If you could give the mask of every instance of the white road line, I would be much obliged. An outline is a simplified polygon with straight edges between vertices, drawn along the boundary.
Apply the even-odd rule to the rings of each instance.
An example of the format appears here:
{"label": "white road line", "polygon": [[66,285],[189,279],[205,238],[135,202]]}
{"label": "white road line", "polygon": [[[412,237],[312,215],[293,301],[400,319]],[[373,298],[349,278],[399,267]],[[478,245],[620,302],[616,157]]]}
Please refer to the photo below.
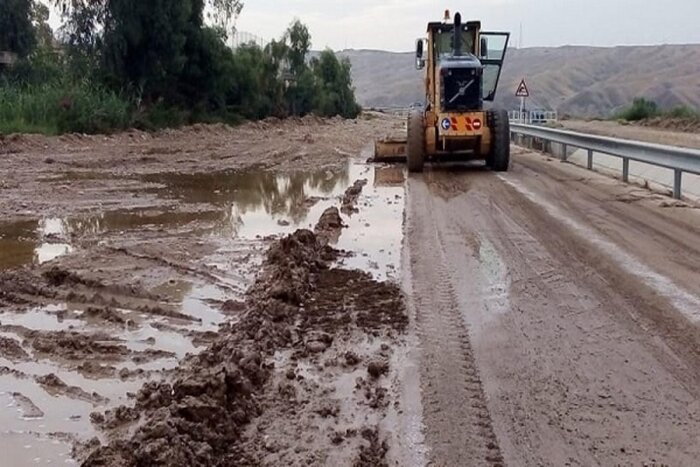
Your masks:
{"label": "white road line", "polygon": [[658,293],[670,300],[674,307],[694,323],[700,323],[700,298],[675,284],[671,279],[656,272],[622,249],[617,245],[601,236],[597,231],[580,223],[573,219],[562,210],[528,189],[518,182],[499,174],[499,178],[531,201],[541,206],[552,216],[565,224],[578,234],[581,239],[594,245],[613,259],[630,274],[639,278]]}

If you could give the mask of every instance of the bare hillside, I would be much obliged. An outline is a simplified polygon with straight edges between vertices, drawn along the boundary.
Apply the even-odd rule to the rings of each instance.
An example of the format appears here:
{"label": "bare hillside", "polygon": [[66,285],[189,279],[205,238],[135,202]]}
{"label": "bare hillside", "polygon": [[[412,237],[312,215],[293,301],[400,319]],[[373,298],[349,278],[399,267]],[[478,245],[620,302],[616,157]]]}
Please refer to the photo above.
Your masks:
{"label": "bare hillside", "polygon": [[[533,98],[532,106],[555,108],[562,113],[579,116],[606,116],[630,102],[635,96],[643,96],[654,100],[664,108],[684,104],[700,109],[700,45],[665,45],[604,48],[576,47],[510,49],[499,90],[499,105],[515,109],[519,102],[513,95],[520,78],[526,78]],[[413,54],[363,50],[357,51],[342,51],[353,63],[353,75],[359,101],[366,106],[405,105],[422,100],[421,73],[413,68]]]}

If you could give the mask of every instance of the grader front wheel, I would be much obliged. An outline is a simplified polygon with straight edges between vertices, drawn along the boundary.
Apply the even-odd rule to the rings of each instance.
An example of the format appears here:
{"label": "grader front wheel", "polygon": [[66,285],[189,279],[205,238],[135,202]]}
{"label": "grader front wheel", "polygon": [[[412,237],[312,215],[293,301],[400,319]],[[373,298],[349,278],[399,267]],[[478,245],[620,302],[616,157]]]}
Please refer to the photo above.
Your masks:
{"label": "grader front wheel", "polygon": [[488,112],[487,117],[492,135],[491,144],[491,150],[486,161],[488,166],[495,171],[507,171],[510,163],[510,136],[509,119],[507,111],[503,110],[492,110]]}
{"label": "grader front wheel", "polygon": [[407,163],[409,172],[423,172],[425,153],[425,137],[424,116],[422,111],[413,111],[409,114],[407,128],[407,144],[406,148],[407,156]]}

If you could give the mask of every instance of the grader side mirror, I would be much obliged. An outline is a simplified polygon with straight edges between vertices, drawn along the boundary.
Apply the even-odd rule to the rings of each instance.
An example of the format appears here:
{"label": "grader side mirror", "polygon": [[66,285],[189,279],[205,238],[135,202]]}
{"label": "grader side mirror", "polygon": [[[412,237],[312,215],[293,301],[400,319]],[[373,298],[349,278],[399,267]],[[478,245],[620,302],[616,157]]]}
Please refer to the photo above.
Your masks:
{"label": "grader side mirror", "polygon": [[422,39],[417,39],[416,44],[416,69],[419,70],[423,69],[425,65],[425,58],[423,57],[424,49],[424,43]]}
{"label": "grader side mirror", "polygon": [[480,43],[480,58],[485,59],[489,58],[488,57],[488,40],[486,37],[482,37]]}

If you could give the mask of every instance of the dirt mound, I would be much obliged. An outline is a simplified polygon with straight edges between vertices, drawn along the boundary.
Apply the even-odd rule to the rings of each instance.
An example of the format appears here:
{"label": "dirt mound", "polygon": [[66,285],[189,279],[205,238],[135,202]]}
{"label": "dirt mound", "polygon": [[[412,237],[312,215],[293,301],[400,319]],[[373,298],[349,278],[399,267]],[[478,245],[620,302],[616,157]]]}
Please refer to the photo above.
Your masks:
{"label": "dirt mound", "polygon": [[65,285],[84,285],[93,288],[103,288],[104,286],[98,281],[87,279],[67,270],[55,266],[50,269],[42,273],[42,275],[50,286],[57,287]]}
{"label": "dirt mound", "polygon": [[33,419],[44,418],[44,412],[28,397],[18,392],[13,392],[12,395],[14,400],[21,412],[23,417]]}
{"label": "dirt mound", "polygon": [[40,280],[37,280],[35,276],[25,270],[0,272],[0,308],[15,305],[26,305],[40,303],[42,298],[53,298],[56,293],[42,286]]}
{"label": "dirt mound", "polygon": [[343,227],[345,226],[340,215],[339,210],[335,207],[330,207],[324,211],[316,225],[314,230],[322,243],[326,244],[336,242],[340,236]]}
{"label": "dirt mound", "polygon": [[346,190],[342,199],[342,204],[341,211],[346,214],[351,214],[358,211],[356,207],[357,200],[361,194],[363,188],[369,182],[365,179],[361,179],[354,182],[355,183]]}
{"label": "dirt mound", "polygon": [[[337,329],[352,324],[370,334],[387,329],[403,332],[408,324],[408,319],[403,306],[402,292],[396,284],[375,281],[370,274],[357,270],[336,269],[325,270],[320,276],[317,285],[322,292],[314,295],[314,300],[308,305],[310,310],[304,317],[306,326],[318,328],[335,333]],[[344,303],[345,313],[338,313],[338,303]]]}
{"label": "dirt mound", "polygon": [[4,358],[8,359],[12,361],[22,361],[28,359],[29,355],[15,339],[0,336],[0,356]]}
{"label": "dirt mound", "polygon": [[76,386],[69,386],[57,376],[52,373],[47,375],[35,377],[36,382],[45,390],[50,394],[54,396],[59,395],[63,395],[75,399],[83,400],[95,404],[101,404],[107,402],[108,400],[95,392],[89,393]]}
{"label": "dirt mound", "polygon": [[91,336],[76,332],[60,331],[49,332],[31,331],[26,334],[27,341],[37,353],[50,355],[57,354],[61,355],[64,359],[80,361],[85,359],[86,357],[98,355],[109,360],[119,360],[129,353],[128,349],[123,345],[111,343],[107,343],[102,340],[107,336],[92,335]]}
{"label": "dirt mound", "polygon": [[[138,420],[138,426],[129,438],[120,438],[93,451],[85,462],[86,466],[186,465],[203,466],[259,465],[263,454],[257,450],[259,438],[245,443],[242,438],[247,424],[266,410],[280,404],[280,393],[294,407],[296,403],[293,369],[287,370],[282,377],[287,383],[279,387],[269,384],[275,369],[269,357],[285,349],[293,350],[300,356],[322,353],[334,343],[336,337],[349,332],[347,322],[359,323],[367,313],[383,315],[383,310],[395,304],[394,312],[404,316],[398,288],[382,293],[371,292],[371,277],[358,271],[339,276],[328,269],[328,261],[334,258],[334,252],[310,230],[299,230],[276,242],[269,249],[260,275],[249,291],[240,321],[222,326],[220,333],[206,350],[195,356],[190,356],[176,369],[171,382],[149,382],[137,393],[135,407],[94,415],[93,420],[106,430],[118,429]],[[357,454],[358,465],[380,465],[385,452],[378,436],[367,436],[362,451]],[[318,289],[319,284],[339,285],[342,280],[347,293],[354,283],[350,308],[338,309],[338,292]],[[369,310],[359,310],[351,304],[362,306],[365,287],[377,301]],[[375,318],[365,325],[372,327],[387,322],[399,322],[399,319]],[[374,394],[382,394],[369,382],[366,390]],[[314,413],[334,414],[320,406]],[[355,355],[351,358],[356,364],[361,359]],[[334,279],[324,280],[329,275]]]}

